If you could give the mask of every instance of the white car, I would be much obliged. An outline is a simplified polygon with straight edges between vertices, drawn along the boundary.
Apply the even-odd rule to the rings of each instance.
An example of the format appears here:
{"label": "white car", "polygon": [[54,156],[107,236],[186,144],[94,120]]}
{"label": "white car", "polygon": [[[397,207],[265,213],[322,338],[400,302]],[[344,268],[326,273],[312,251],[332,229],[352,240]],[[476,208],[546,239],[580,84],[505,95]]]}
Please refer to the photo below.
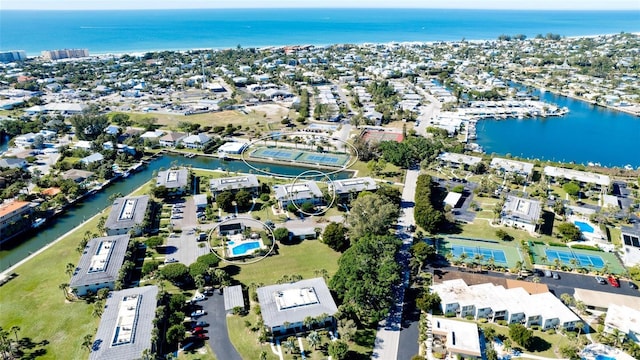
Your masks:
{"label": "white car", "polygon": [[204,301],[206,298],[204,294],[198,294],[196,295],[192,298],[192,300],[193,302]]}
{"label": "white car", "polygon": [[174,263],[178,262],[178,260],[174,258],[170,257],[168,259],[167,257],[164,261],[165,264]]}

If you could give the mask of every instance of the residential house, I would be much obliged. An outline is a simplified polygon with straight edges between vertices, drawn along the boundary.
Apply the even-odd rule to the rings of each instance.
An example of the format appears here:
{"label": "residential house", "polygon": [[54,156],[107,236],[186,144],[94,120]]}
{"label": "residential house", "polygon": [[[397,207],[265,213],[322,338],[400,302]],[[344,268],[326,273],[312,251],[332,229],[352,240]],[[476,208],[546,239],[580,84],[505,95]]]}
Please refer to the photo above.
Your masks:
{"label": "residential house", "polygon": [[291,331],[301,332],[309,329],[309,325],[305,324],[306,319],[315,319],[318,326],[322,327],[333,326],[335,322],[333,315],[337,312],[337,307],[323,278],[319,277],[295,282],[261,287],[257,289],[258,299],[265,327],[275,336],[285,334]]}
{"label": "residential house", "polygon": [[178,169],[172,169],[159,172],[156,179],[156,186],[158,187],[162,186],[166,188],[168,195],[173,196],[180,196],[186,193],[187,189],[189,185],[189,174],[188,170],[184,168]]}
{"label": "residential house", "polygon": [[87,243],[78,265],[75,269],[69,284],[71,289],[80,296],[84,296],[90,294],[95,294],[99,289],[104,288],[114,289],[115,283],[118,278],[120,269],[123,264],[130,238],[129,234],[94,238]]}
{"label": "residential house", "polygon": [[33,212],[33,207],[31,203],[24,201],[13,200],[7,203],[0,204],[0,244],[15,237],[28,229],[31,222],[29,217]]}
{"label": "residential house", "polygon": [[25,159],[11,158],[0,158],[0,168],[25,168],[28,164],[26,160]]}
{"label": "residential house", "polygon": [[506,199],[501,212],[501,223],[507,226],[511,226],[529,231],[531,233],[535,232],[540,218],[541,210],[541,205],[539,201],[530,199],[526,199],[510,195]]}
{"label": "residential house", "polygon": [[433,317],[431,323],[432,327],[431,332],[435,339],[439,339],[442,343],[449,354],[449,358],[476,359],[483,359],[480,343],[480,339],[477,324],[438,317]]}
{"label": "residential house", "polygon": [[297,183],[281,185],[275,185],[274,188],[276,199],[281,209],[285,209],[289,204],[294,203],[298,205],[308,202],[317,205],[321,204],[323,201],[323,195],[315,181],[306,181]]}
{"label": "residential house", "polygon": [[222,192],[226,191],[230,191],[234,193],[238,192],[240,190],[246,190],[254,196],[258,196],[260,189],[260,185],[256,176],[251,174],[246,174],[246,175],[222,178],[215,178],[210,180],[210,189],[215,199],[215,197]]}
{"label": "residential house", "polygon": [[331,194],[334,190],[336,197],[342,199],[346,199],[350,197],[354,197],[358,194],[363,191],[376,191],[378,187],[376,181],[369,177],[362,177],[360,178],[355,178],[339,180],[334,180],[329,183],[329,191]]}
{"label": "residential house", "polygon": [[187,136],[185,133],[175,132],[169,132],[160,138],[159,141],[160,146],[167,147],[176,147],[180,142],[182,140]]}
{"label": "residential house", "polygon": [[157,304],[158,287],[151,285],[122,290],[111,293],[107,301],[89,356],[89,360],[105,360],[138,359],[143,358],[145,350],[152,350],[152,332],[155,327],[154,322]]}
{"label": "residential house", "polygon": [[108,217],[105,223],[105,227],[107,235],[119,235],[132,233],[135,237],[142,233],[144,220],[149,202],[149,196],[144,195],[135,197],[124,197],[115,199]]}
{"label": "residential house", "polygon": [[101,162],[104,160],[104,156],[100,153],[94,153],[90,155],[81,159],[80,162],[81,162],[85,165],[88,165],[97,162]]}
{"label": "residential house", "polygon": [[218,232],[220,236],[224,236],[231,235],[240,234],[244,231],[246,227],[244,223],[239,221],[237,222],[229,222],[223,223],[218,226]]}
{"label": "residential house", "polygon": [[186,137],[181,140],[181,142],[186,148],[195,149],[201,149],[212,140],[212,138],[205,134],[201,133],[202,134],[191,135]]}

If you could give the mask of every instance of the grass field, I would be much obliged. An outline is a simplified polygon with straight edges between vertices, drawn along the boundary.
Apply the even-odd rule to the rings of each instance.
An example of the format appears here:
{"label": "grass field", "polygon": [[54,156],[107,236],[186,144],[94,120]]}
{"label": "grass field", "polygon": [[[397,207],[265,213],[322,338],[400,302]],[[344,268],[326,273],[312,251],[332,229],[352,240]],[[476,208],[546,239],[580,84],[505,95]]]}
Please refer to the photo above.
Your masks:
{"label": "grass field", "polygon": [[20,326],[19,338],[30,338],[33,342],[48,341],[46,352],[40,359],[74,359],[87,358],[89,351],[82,347],[83,337],[88,334],[94,336],[100,319],[92,316],[92,305],[83,301],[67,302],[59,285],[69,282],[70,278],[65,272],[66,263],[77,263],[81,256],[74,250],[86,231],[94,231],[98,222],[97,216],[83,225],[76,231],[53,245],[47,250],[18,267],[15,271],[20,275],[0,288],[0,325],[5,329],[15,326]]}

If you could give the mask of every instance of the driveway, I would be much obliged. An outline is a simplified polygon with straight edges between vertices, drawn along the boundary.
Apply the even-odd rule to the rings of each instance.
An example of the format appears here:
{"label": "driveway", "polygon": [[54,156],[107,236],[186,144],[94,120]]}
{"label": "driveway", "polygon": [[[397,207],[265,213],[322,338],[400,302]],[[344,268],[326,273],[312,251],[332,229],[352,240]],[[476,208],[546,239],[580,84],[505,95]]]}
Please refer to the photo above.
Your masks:
{"label": "driveway", "polygon": [[224,309],[224,303],[223,296],[219,291],[215,291],[213,295],[206,300],[200,303],[208,314],[198,319],[206,321],[211,325],[208,328],[209,344],[215,354],[217,359],[232,360],[243,360],[229,339],[226,318],[226,313]]}

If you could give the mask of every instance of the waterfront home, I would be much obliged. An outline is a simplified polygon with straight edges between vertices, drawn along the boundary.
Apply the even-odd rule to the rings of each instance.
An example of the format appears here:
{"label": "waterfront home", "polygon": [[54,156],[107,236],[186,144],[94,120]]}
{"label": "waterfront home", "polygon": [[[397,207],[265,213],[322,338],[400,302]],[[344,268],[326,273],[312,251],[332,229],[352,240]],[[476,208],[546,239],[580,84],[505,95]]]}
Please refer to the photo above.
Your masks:
{"label": "waterfront home", "polygon": [[105,307],[89,356],[89,360],[108,360],[135,359],[144,358],[144,350],[152,350],[152,334],[154,327],[154,321],[156,314],[158,286],[144,286],[135,288],[117,291],[110,294]]}
{"label": "waterfront home", "polygon": [[434,340],[437,339],[444,345],[446,350],[450,354],[449,358],[482,359],[482,354],[480,344],[480,339],[477,324],[438,317],[433,317],[431,322],[432,328],[431,333],[433,334]]}
{"label": "waterfront home", "polygon": [[633,227],[621,226],[622,254],[622,260],[626,266],[634,266],[640,264],[640,225],[636,224]]}
{"label": "waterfront home", "polygon": [[66,180],[72,180],[77,183],[81,183],[88,179],[89,179],[95,175],[93,172],[84,170],[75,169],[71,169],[62,173],[62,178]]}
{"label": "waterfront home", "polygon": [[182,140],[187,136],[187,134],[178,132],[169,132],[160,138],[159,141],[160,146],[167,147],[176,147],[180,142]]}
{"label": "waterfront home", "polygon": [[145,139],[153,140],[157,140],[164,135],[164,131],[158,130],[154,130],[156,131],[147,131],[141,135],[140,134],[140,138]]}
{"label": "waterfront home", "polygon": [[238,192],[240,190],[246,190],[254,196],[259,195],[260,185],[256,176],[251,174],[246,175],[222,178],[215,178],[210,180],[210,189],[215,199],[215,197],[222,192],[226,191],[230,191],[234,193]]}
{"label": "waterfront home", "polygon": [[534,233],[537,227],[541,212],[541,206],[540,202],[536,200],[526,199],[510,195],[506,199],[500,215],[501,224],[526,230],[531,233]]}
{"label": "waterfront home", "polygon": [[108,288],[113,290],[125,257],[130,238],[129,234],[112,236],[93,238],[86,245],[78,265],[75,269],[69,284],[70,288],[79,296],[84,296],[90,293],[95,294],[100,288]]}
{"label": "waterfront home", "polygon": [[13,158],[0,158],[0,168],[10,168],[15,169],[20,168],[24,168],[28,165],[27,161],[23,159]]}
{"label": "waterfront home", "polygon": [[441,300],[441,310],[447,316],[454,315],[461,318],[472,317],[477,320],[483,318],[490,321],[505,320],[508,324],[521,323],[527,327],[538,326],[542,329],[546,330],[558,327],[568,330],[573,330],[583,325],[579,317],[575,314],[550,292],[531,294],[521,287],[507,289],[490,283],[479,284],[468,286],[463,279],[454,279],[430,286],[431,291],[437,293]]}
{"label": "waterfront home", "polygon": [[13,200],[11,201],[0,205],[0,243],[13,238],[28,229],[31,222],[29,219],[29,215],[33,214],[33,207],[31,203],[26,201]]}
{"label": "waterfront home", "polygon": [[195,149],[201,149],[213,139],[206,134],[200,133],[201,134],[191,135],[186,137],[181,140],[181,142],[186,148]]}
{"label": "waterfront home", "polygon": [[179,196],[185,194],[189,184],[189,174],[188,170],[184,168],[178,169],[172,169],[164,171],[160,171],[157,176],[156,181],[156,186],[160,187],[161,186],[166,187],[168,196]]}
{"label": "waterfront home", "polygon": [[146,214],[150,197],[144,194],[143,196],[118,198],[114,200],[111,210],[104,226],[108,235],[132,234],[133,236],[137,236],[141,234],[143,229],[143,224]]}
{"label": "waterfront home", "polygon": [[239,142],[227,142],[219,147],[218,149],[218,153],[221,154],[240,154],[246,149],[248,145],[247,143]]}
{"label": "waterfront home", "polygon": [[85,165],[91,164],[96,162],[100,162],[104,160],[104,156],[100,153],[94,153],[90,155],[81,159],[80,162],[81,162]]}
{"label": "waterfront home", "polygon": [[453,168],[463,168],[467,170],[472,167],[475,166],[482,161],[481,157],[472,156],[463,154],[444,152],[439,155],[437,159],[439,160],[441,165],[446,166]]}
{"label": "waterfront home", "polygon": [[316,320],[317,327],[331,327],[335,324],[333,316],[337,311],[337,307],[323,278],[319,277],[295,282],[261,287],[257,289],[258,299],[265,327],[275,336],[285,334],[291,331],[299,332],[310,330],[310,326],[305,324],[305,319],[311,318]]}
{"label": "waterfront home", "polygon": [[502,158],[493,158],[490,164],[491,168],[506,174],[511,174],[520,175],[528,179],[531,175],[533,171],[533,163],[524,162]]}
{"label": "waterfront home", "polygon": [[293,184],[277,185],[274,186],[275,196],[281,209],[285,209],[289,204],[294,203],[298,205],[308,202],[317,205],[322,203],[323,199],[323,195],[315,181],[307,181],[305,182],[298,182]]}
{"label": "waterfront home", "polygon": [[360,192],[364,191],[368,191],[372,192],[377,190],[378,187],[376,181],[369,177],[361,177],[359,178],[355,178],[339,180],[334,180],[329,183],[329,192],[331,193],[335,190],[335,195],[341,199],[349,198],[351,196],[357,196]]}
{"label": "waterfront home", "polygon": [[556,181],[559,179],[563,179],[569,181],[575,181],[582,186],[589,184],[594,185],[599,189],[607,189],[611,183],[610,176],[605,175],[563,168],[550,166],[545,166],[543,170],[545,177],[552,181]]}

